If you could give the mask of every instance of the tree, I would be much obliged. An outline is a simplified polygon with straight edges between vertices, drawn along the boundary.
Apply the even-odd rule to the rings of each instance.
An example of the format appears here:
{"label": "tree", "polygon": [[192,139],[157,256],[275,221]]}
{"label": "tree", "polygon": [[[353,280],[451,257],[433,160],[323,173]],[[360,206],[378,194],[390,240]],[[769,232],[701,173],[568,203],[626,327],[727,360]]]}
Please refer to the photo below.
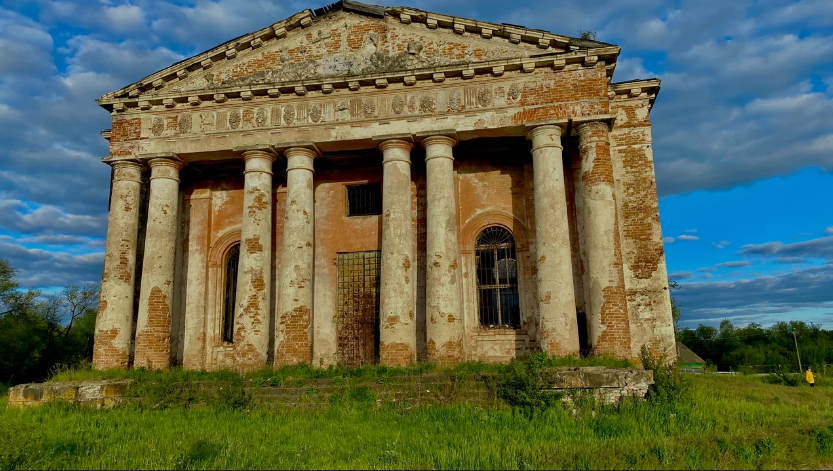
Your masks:
{"label": "tree", "polygon": [[[673,296],[671,296],[671,306],[673,325],[675,333],[677,335],[680,331],[679,323],[681,318],[681,312],[680,307]],[[671,280],[669,283],[669,290],[679,289],[679,285],[677,281]]]}
{"label": "tree", "polygon": [[74,365],[91,360],[97,302],[100,287],[93,283],[82,285],[68,285],[57,295],[43,294],[34,290],[23,290],[15,277],[17,273],[7,261],[0,260],[0,335],[0,383],[38,381],[46,379],[57,365]]}

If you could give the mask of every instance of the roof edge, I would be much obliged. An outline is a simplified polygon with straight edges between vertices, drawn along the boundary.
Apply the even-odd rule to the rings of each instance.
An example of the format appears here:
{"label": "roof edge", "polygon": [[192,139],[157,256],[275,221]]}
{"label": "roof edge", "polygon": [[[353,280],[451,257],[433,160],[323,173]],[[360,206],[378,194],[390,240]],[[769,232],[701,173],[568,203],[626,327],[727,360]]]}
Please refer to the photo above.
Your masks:
{"label": "roof edge", "polygon": [[142,94],[142,88],[149,87],[155,89],[161,88],[168,82],[187,77],[190,69],[196,70],[209,68],[216,62],[235,57],[239,51],[260,46],[264,40],[285,37],[290,30],[311,26],[316,18],[341,10],[378,18],[394,17],[407,24],[414,22],[425,23],[430,29],[439,27],[478,33],[487,38],[495,36],[504,37],[514,43],[526,42],[538,45],[543,48],[554,46],[565,48],[568,53],[581,49],[619,47],[608,43],[571,37],[504,23],[500,24],[441,14],[405,7],[385,7],[366,4],[350,0],[341,0],[335,3],[313,10],[307,9],[259,30],[237,37],[196,55],[173,64],[142,79],[100,97],[97,102],[124,96],[135,97]]}

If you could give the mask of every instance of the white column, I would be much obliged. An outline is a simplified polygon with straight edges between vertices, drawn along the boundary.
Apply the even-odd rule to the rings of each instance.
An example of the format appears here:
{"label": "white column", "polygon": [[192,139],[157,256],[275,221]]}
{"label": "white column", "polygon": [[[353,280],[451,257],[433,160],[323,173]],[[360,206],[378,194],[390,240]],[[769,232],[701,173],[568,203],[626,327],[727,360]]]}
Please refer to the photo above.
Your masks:
{"label": "white column", "polygon": [[413,227],[410,156],[413,145],[405,140],[391,139],[381,143],[379,147],[383,153],[383,183],[382,206],[383,211],[381,257],[380,310],[380,362],[385,365],[394,366],[403,366],[416,362],[416,325],[413,304],[414,285],[416,281],[413,276]]}
{"label": "white column", "polygon": [[534,128],[528,136],[532,143],[534,182],[535,233],[537,264],[539,326],[538,331],[540,346],[543,351],[557,355],[578,355],[580,350],[578,331],[567,207],[567,199],[564,178],[560,127],[548,125]]}
{"label": "white column", "polygon": [[132,336],[133,310],[134,306],[135,268],[143,165],[136,161],[112,161],[113,177],[104,266],[102,278],[98,313],[96,319],[96,325],[93,361],[96,369],[127,368]]}
{"label": "white column", "polygon": [[171,319],[173,303],[176,246],[177,242],[178,214],[179,172],[186,164],[173,154],[162,154],[147,158],[151,169],[150,194],[145,242],[139,309],[136,333],[136,342],[134,366],[155,369],[170,368],[171,332]]}
{"label": "white column", "polygon": [[292,147],[284,151],[287,161],[287,190],[280,272],[280,281],[275,340],[276,351],[275,365],[288,365],[300,363],[310,363],[312,358],[312,340],[313,330],[312,321],[314,254],[314,206],[313,161],[317,154],[317,150],[307,147]]}
{"label": "white column", "polygon": [[444,364],[461,362],[465,359],[463,314],[462,310],[459,250],[457,223],[457,205],[454,182],[452,149],[457,140],[447,136],[429,136],[422,141],[426,154],[426,184],[427,200],[426,221],[427,229],[426,252],[426,328],[428,360]]}
{"label": "white column", "polygon": [[269,146],[261,146],[254,148],[242,148],[234,150],[241,152],[245,163],[245,180],[241,238],[233,338],[235,357],[235,366],[238,371],[252,371],[264,368],[267,361],[269,337],[271,272],[272,234],[272,183],[273,177],[272,166],[276,156]]}

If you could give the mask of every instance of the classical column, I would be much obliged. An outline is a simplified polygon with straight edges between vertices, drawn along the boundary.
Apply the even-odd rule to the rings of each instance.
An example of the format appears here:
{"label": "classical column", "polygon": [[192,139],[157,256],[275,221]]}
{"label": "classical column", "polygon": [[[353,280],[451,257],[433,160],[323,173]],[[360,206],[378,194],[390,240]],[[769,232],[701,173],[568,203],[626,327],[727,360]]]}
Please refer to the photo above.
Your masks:
{"label": "classical column", "polygon": [[318,154],[314,146],[288,148],[284,152],[287,162],[287,188],[282,250],[281,255],[279,296],[275,334],[276,355],[275,353],[275,365],[287,365],[311,362],[313,329],[312,324],[314,253],[314,209],[313,160]]}
{"label": "classical column", "polygon": [[115,161],[109,164],[113,167],[113,177],[104,266],[96,325],[93,361],[96,369],[127,368],[132,335],[133,308],[134,304],[135,268],[141,187],[143,165],[133,161]]}
{"label": "classical column", "polygon": [[547,125],[534,128],[527,136],[532,142],[537,269],[539,326],[538,331],[540,345],[543,351],[557,355],[578,355],[580,351],[569,230],[561,141],[562,130],[559,126]]}
{"label": "classical column", "polygon": [[381,254],[380,313],[380,361],[383,365],[402,366],[416,362],[416,326],[413,302],[414,286],[415,280],[413,276],[413,228],[410,157],[412,144],[404,140],[393,139],[382,142],[379,147],[383,153],[382,233]]}
{"label": "classical column", "polygon": [[240,253],[234,326],[234,347],[236,368],[241,371],[250,371],[264,368],[267,363],[269,340],[272,234],[272,166],[275,159],[275,154],[268,145],[255,148],[241,148],[236,150],[241,152],[245,163],[245,181]]}
{"label": "classical column", "polygon": [[452,137],[438,135],[425,138],[422,142],[426,152],[426,186],[427,198],[426,221],[427,228],[426,255],[427,266],[426,275],[426,328],[428,360],[444,364],[462,362],[465,358],[459,258],[459,248],[457,226],[457,204],[455,194],[452,147],[457,143]]}
{"label": "classical column", "polygon": [[623,264],[620,244],[613,172],[608,134],[608,124],[599,120],[578,125],[580,152],[584,227],[582,244],[587,255],[587,281],[589,285],[588,313],[587,311],[589,342],[595,354],[631,357],[630,329],[624,285]]}
{"label": "classical column", "polygon": [[150,191],[138,318],[136,332],[136,341],[134,366],[155,369],[170,368],[171,322],[171,311],[173,304],[176,247],[177,243],[179,179],[179,172],[185,164],[174,154],[158,154],[145,157],[151,169]]}
{"label": "classical column", "polygon": [[185,369],[196,370],[201,370],[205,368],[206,351],[206,298],[208,278],[208,258],[211,241],[211,189],[196,189],[184,200],[188,218],[186,279],[185,304],[183,360],[182,365]]}

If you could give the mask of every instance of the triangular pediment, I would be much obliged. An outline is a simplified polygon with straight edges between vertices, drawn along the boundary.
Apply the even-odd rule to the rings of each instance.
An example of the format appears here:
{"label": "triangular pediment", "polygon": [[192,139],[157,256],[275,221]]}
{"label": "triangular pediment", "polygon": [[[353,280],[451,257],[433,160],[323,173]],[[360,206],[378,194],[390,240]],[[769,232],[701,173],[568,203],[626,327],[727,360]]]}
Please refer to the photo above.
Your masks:
{"label": "triangular pediment", "polygon": [[344,81],[351,77],[372,76],[407,71],[439,69],[459,65],[575,53],[583,49],[610,48],[609,44],[573,38],[511,25],[490,23],[426,12],[405,7],[384,8],[346,0],[315,11],[306,10],[263,29],[241,37],[171,66],[129,86],[106,95],[98,101],[102,104],[120,99],[174,94],[201,95],[231,88],[261,87],[265,85],[309,82]]}

